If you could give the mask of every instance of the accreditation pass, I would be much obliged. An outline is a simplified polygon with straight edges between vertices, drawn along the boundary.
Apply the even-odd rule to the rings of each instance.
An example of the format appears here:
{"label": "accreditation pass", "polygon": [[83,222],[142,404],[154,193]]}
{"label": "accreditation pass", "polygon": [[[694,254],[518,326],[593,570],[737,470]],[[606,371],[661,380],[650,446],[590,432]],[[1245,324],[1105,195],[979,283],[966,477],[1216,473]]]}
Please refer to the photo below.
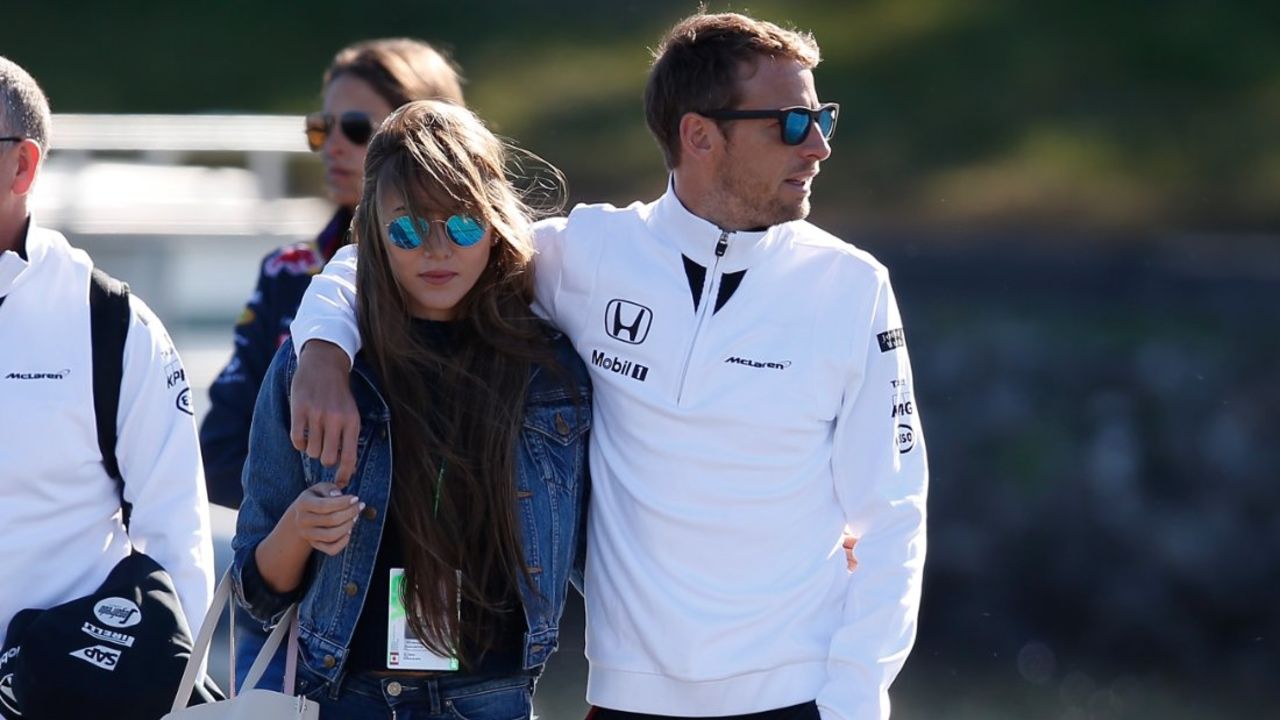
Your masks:
{"label": "accreditation pass", "polygon": [[456,657],[439,655],[428,648],[415,636],[408,622],[403,600],[404,572],[403,568],[391,568],[389,580],[390,585],[388,613],[387,651],[386,661],[388,669],[442,671],[455,671],[459,669],[459,662]]}

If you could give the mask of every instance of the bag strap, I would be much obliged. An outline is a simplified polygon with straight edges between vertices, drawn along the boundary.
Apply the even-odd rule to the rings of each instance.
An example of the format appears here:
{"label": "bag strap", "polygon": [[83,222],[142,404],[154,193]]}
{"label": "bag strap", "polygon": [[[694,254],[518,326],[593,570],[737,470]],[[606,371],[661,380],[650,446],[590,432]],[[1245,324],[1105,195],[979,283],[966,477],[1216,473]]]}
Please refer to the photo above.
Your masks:
{"label": "bag strap", "polygon": [[121,499],[122,514],[124,525],[127,531],[132,506],[124,500],[124,483],[116,455],[118,413],[123,375],[123,358],[131,317],[128,285],[112,277],[96,267],[90,272],[89,299],[91,330],[93,396],[98,443],[104,467],[108,475],[116,482]]}
{"label": "bag strap", "polygon": [[[230,567],[220,581],[196,639],[181,680],[170,712],[177,712],[189,703],[199,669],[204,662],[221,612],[227,605],[232,593],[231,571]],[[289,607],[267,639],[250,669],[241,692],[253,689],[262,677],[284,638],[288,633],[288,647],[283,692],[287,695],[293,695],[298,649],[298,608],[296,604]],[[231,682],[234,689],[235,681],[233,675]]]}

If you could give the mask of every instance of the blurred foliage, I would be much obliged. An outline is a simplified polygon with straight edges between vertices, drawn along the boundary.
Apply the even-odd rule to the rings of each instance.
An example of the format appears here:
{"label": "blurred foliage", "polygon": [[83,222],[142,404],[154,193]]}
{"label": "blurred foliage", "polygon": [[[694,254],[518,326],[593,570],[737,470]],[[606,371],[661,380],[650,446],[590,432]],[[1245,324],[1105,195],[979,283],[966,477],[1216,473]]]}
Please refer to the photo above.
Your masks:
{"label": "blurred foliage", "polygon": [[[836,150],[816,188],[815,215],[820,223],[837,227],[916,227],[935,230],[1046,227],[1137,235],[1189,230],[1273,232],[1280,219],[1280,5],[1239,0],[1170,0],[1120,3],[1101,0],[813,0],[802,3],[768,0],[747,5],[712,2],[710,10],[736,9],[815,31],[826,57],[817,74],[821,96],[844,103]],[[44,84],[58,112],[303,112],[317,104],[319,75],[336,49],[356,39],[408,34],[450,47],[466,71],[470,101],[495,127],[562,167],[571,179],[574,200],[626,201],[654,196],[664,185],[660,157],[643,126],[640,96],[650,54],[666,26],[697,7],[689,1],[434,3],[394,0],[373,4],[231,0],[213,3],[51,1],[9,4],[0,31],[0,52],[25,65]]]}

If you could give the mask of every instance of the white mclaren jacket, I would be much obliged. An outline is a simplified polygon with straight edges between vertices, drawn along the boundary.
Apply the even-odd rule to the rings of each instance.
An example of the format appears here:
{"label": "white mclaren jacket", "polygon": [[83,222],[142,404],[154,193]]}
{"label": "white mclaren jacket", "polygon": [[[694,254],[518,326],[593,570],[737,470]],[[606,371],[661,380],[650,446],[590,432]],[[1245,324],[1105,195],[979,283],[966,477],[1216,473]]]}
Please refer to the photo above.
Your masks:
{"label": "white mclaren jacket", "polygon": [[[751,713],[817,699],[824,720],[888,718],[888,689],[914,643],[925,550],[926,454],[901,322],[886,269],[873,258],[801,220],[757,232],[727,233],[688,212],[671,189],[656,202],[625,207],[579,206],[568,216],[538,226],[537,308],[568,335],[591,368],[595,395],[591,455],[592,488],[586,582],[590,703],[615,709],[663,715],[712,716]],[[332,340],[354,354],[359,342],[352,314],[355,253],[345,248],[313,283],[291,328],[299,346],[312,337]],[[846,523],[858,537],[859,569],[850,576],[837,541]]]}
{"label": "white mclaren jacket", "polygon": [[140,299],[131,295],[132,320],[128,329],[119,407],[117,455],[132,513],[128,537],[121,523],[119,488],[104,470],[97,440],[93,399],[88,289],[92,261],[83,251],[71,247],[60,233],[38,227],[32,219],[26,241],[26,260],[10,250],[0,256],[0,466],[0,646],[11,617],[25,607],[49,607],[93,591],[133,544],[162,565],[171,574],[192,633],[197,632],[213,593],[213,552],[198,443],[183,366],[162,324]]}

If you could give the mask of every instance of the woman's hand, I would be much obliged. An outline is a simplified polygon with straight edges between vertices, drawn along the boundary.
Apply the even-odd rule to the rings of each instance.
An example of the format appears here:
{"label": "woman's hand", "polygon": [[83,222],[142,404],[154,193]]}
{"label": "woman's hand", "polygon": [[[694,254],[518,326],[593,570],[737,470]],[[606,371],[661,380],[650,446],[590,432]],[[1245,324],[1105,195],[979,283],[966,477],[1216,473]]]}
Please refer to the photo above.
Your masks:
{"label": "woman's hand", "polygon": [[290,506],[282,520],[288,521],[299,538],[312,548],[331,556],[338,554],[348,545],[356,521],[365,505],[357,496],[343,494],[340,488],[334,483],[319,483],[302,492]]}

